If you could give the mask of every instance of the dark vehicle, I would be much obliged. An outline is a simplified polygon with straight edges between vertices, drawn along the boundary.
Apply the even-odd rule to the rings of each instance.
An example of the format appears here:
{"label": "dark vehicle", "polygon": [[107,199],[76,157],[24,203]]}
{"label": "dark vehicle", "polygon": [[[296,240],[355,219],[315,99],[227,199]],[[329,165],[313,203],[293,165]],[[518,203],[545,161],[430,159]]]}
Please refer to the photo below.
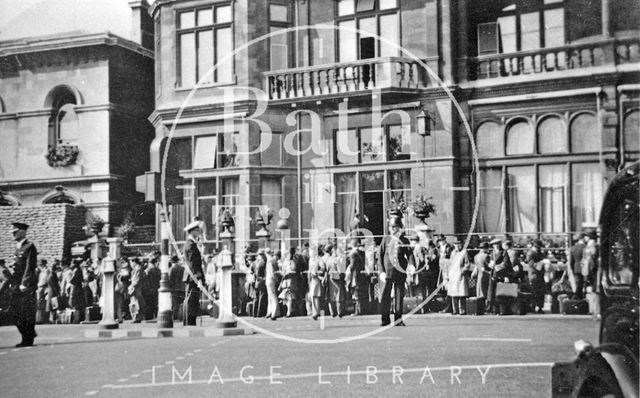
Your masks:
{"label": "dark vehicle", "polygon": [[618,174],[611,183],[606,193],[600,217],[601,244],[597,283],[599,291],[601,315],[599,346],[595,347],[588,342],[581,340],[574,343],[577,357],[573,362],[553,364],[552,372],[552,397],[639,397],[639,366],[638,362],[639,344],[639,263],[640,241],[639,228],[640,223],[639,208],[639,200],[640,162],[636,162]]}

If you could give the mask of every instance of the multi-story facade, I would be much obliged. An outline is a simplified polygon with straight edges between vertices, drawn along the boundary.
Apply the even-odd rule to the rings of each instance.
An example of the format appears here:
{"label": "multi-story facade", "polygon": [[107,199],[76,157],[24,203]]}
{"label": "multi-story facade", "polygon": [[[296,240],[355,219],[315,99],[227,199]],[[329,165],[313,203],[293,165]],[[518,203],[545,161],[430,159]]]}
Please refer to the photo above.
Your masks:
{"label": "multi-story facade", "polygon": [[[147,168],[149,156],[148,148],[153,138],[153,129],[147,118],[153,109],[153,32],[145,1],[115,2],[91,1],[78,2],[51,1],[15,6],[20,12],[9,19],[3,18],[0,35],[0,201],[2,205],[39,208],[34,213],[49,214],[43,205],[66,203],[82,207],[106,223],[105,233],[122,221],[124,214],[137,204],[143,203],[144,196],[135,192],[135,177]],[[47,239],[47,235],[58,234],[60,228],[82,229],[84,221],[65,226],[43,216],[37,223],[43,227],[39,239]],[[11,211],[2,211],[3,224],[10,222]],[[3,10],[9,15],[16,12],[3,0]],[[63,249],[62,242],[57,242],[56,258]],[[11,245],[8,235],[5,240]]]}
{"label": "multi-story facade", "polygon": [[[639,157],[639,4],[624,0],[522,0],[518,1],[406,0],[233,0],[195,1],[157,0],[151,10],[156,30],[156,108],[151,118],[157,135],[151,147],[151,168],[139,185],[149,199],[166,202],[176,237],[182,239],[181,228],[197,215],[205,221],[209,241],[218,239],[217,214],[228,208],[234,215],[237,239],[246,242],[256,239],[252,217],[259,206],[288,209],[292,237],[306,239],[312,230],[332,235],[350,232],[355,215],[376,236],[386,232],[386,211],[395,201],[412,201],[417,195],[431,196],[438,212],[427,221],[438,233],[463,234],[467,233],[562,237],[596,222],[607,180],[624,164]],[[415,221],[410,214],[406,220],[410,227]],[[163,176],[165,197],[160,190]]]}

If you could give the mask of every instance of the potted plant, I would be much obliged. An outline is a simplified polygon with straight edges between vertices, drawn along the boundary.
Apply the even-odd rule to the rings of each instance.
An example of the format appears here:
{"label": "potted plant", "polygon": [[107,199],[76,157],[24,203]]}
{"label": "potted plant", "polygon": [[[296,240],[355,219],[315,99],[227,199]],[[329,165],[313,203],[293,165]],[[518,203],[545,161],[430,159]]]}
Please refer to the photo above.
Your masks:
{"label": "potted plant", "polygon": [[256,236],[259,237],[268,237],[270,234],[267,228],[266,228],[270,223],[273,216],[273,211],[267,206],[262,206],[256,211],[255,218],[255,223],[257,227]]}
{"label": "potted plant", "polygon": [[135,234],[135,224],[132,219],[131,213],[127,213],[123,221],[116,231],[117,235],[121,237],[127,243]]}
{"label": "potted plant", "polygon": [[435,205],[431,201],[432,197],[425,198],[424,195],[419,195],[411,204],[412,210],[416,218],[417,218],[423,222],[433,214],[435,214]]}

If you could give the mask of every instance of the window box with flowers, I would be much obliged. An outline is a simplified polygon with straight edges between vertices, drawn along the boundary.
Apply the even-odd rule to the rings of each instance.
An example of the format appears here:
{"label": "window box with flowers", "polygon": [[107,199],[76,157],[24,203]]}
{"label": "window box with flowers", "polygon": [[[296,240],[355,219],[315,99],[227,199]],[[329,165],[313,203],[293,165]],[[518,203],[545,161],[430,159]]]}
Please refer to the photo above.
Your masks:
{"label": "window box with flowers", "polygon": [[45,156],[47,160],[50,167],[64,167],[75,164],[78,158],[79,153],[79,149],[77,145],[65,144],[59,144],[54,146],[49,146],[47,153]]}

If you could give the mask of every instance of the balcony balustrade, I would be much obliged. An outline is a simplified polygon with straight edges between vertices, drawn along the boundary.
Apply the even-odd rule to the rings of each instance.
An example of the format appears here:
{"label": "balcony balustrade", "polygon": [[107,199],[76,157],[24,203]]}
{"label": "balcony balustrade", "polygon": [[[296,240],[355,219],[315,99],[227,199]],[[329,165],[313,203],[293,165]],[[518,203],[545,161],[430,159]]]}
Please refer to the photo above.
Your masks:
{"label": "balcony balustrade", "polygon": [[640,37],[620,39],[611,39],[594,42],[576,44],[559,47],[544,48],[536,50],[502,54],[485,55],[469,59],[470,80],[475,80],[538,74],[551,72],[571,70],[609,65],[616,65],[640,62]]}
{"label": "balcony balustrade", "polygon": [[415,60],[393,57],[391,58],[376,58],[349,62],[274,71],[264,73],[264,84],[270,100],[286,100],[313,97],[337,96],[342,94],[362,92],[376,88],[406,90],[426,88],[427,73]]}

